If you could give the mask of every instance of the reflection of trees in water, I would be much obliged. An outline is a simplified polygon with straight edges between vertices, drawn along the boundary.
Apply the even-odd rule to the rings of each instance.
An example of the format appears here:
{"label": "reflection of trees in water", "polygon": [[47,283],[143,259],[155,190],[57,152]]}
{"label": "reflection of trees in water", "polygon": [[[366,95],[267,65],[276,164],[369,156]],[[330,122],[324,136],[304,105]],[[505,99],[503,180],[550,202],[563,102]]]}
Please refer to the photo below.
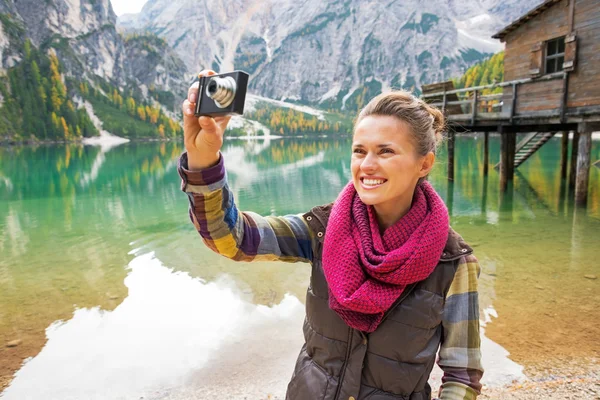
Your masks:
{"label": "reflection of trees in water", "polygon": [[[10,148],[0,149],[0,174],[13,182],[12,187],[0,188],[0,203],[6,202],[7,209],[0,207],[0,245],[2,252],[0,290],[3,294],[0,306],[5,317],[0,322],[0,337],[25,336],[41,346],[44,340],[43,330],[52,322],[59,318],[69,318],[75,303],[79,307],[93,307],[99,305],[108,309],[114,307],[127,293],[122,283],[126,273],[125,267],[130,259],[131,242],[141,221],[151,221],[155,213],[145,196],[130,196],[131,192],[152,192],[152,187],[173,180],[172,187],[178,187],[177,174],[164,175],[175,168],[175,162],[181,151],[181,143],[148,143],[123,146],[104,153],[97,147],[76,145]],[[175,200],[169,202],[162,198],[160,212],[174,206]]]}
{"label": "reflection of trees in water", "polygon": [[23,147],[12,149],[0,149],[0,176],[8,177],[13,185],[0,193],[1,198],[35,198],[60,195],[66,198],[78,193],[96,194],[105,190],[120,191],[143,187],[148,181],[162,178],[167,171],[175,167],[176,160],[183,150],[183,144],[172,142],[158,144],[154,143],[137,143],[115,148],[103,153],[99,147],[71,144],[60,146]]}
{"label": "reflection of trees in water", "polygon": [[[270,291],[277,291],[277,302],[286,290],[302,295],[306,272],[303,266],[241,265],[208,254],[187,219],[185,195],[179,191],[179,178],[175,172],[176,160],[183,150],[182,143],[130,143],[103,153],[98,148],[78,145],[0,149],[0,179],[11,182],[12,186],[0,184],[0,291],[0,308],[7,317],[0,321],[0,339],[19,335],[43,345],[45,328],[55,319],[69,319],[74,306],[113,308],[127,295],[123,282],[131,249],[151,242],[167,265],[190,270],[193,276],[214,277],[230,271],[238,282],[245,281],[260,301],[270,302]],[[550,141],[518,170],[513,200],[499,192],[498,172],[491,168],[487,180],[483,178],[483,140],[459,136],[456,148],[456,177],[452,194],[453,225],[475,248],[485,270],[492,264],[498,277],[494,289],[498,298],[494,302],[505,328],[492,327],[488,332],[493,339],[513,351],[519,346],[506,340],[506,333],[539,323],[539,306],[533,303],[528,311],[510,315],[514,307],[530,304],[532,285],[539,284],[538,297],[570,291],[569,301],[562,302],[572,315],[572,305],[584,298],[588,305],[598,302],[577,288],[595,256],[594,249],[598,228],[595,218],[599,216],[600,169],[591,168],[588,212],[593,218],[579,218],[576,224],[569,209],[565,200],[560,182],[558,165],[560,141]],[[237,140],[226,141],[224,151],[231,185],[240,207],[266,215],[303,212],[316,205],[333,201],[350,178],[350,139],[307,139],[246,142]],[[430,180],[442,196],[449,200],[444,147]],[[498,161],[499,137],[491,137],[491,163]],[[594,141],[593,158],[600,158],[600,148]],[[565,264],[576,273],[563,277]]]}
{"label": "reflection of trees in water", "polygon": [[[494,212],[506,210],[527,215],[539,210],[556,214],[569,213],[565,208],[566,190],[560,178],[560,139],[553,139],[532,156],[528,161],[519,167],[515,176],[514,188],[517,192],[511,195],[499,192],[499,173],[491,167],[487,181],[483,179],[483,139],[458,135],[455,153],[455,175],[453,204],[449,205],[455,214],[466,214],[473,215],[479,212]],[[432,173],[430,180],[442,196],[447,200],[448,192],[446,156],[445,147],[438,153],[438,163]],[[600,170],[595,171],[593,167],[590,176],[590,189],[588,203],[588,215],[596,218],[600,217]],[[490,163],[495,165],[499,158],[500,146],[500,138],[494,135],[490,139]],[[593,147],[592,158],[600,156],[600,146]],[[488,210],[481,210],[482,204]]]}
{"label": "reflection of trees in water", "polygon": [[341,189],[350,179],[349,167],[350,157],[350,139],[335,140],[306,138],[308,139],[291,139],[271,141],[270,145],[257,152],[246,152],[244,144],[228,142],[223,151],[230,185],[241,209],[258,212],[265,215],[303,212],[314,206],[333,201]]}

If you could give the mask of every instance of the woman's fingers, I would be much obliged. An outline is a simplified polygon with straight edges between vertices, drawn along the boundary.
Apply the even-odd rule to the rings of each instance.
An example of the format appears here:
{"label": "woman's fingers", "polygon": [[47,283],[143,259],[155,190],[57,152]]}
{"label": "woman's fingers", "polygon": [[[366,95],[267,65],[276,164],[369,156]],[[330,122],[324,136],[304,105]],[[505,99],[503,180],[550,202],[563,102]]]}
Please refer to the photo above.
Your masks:
{"label": "woman's fingers", "polygon": [[194,114],[194,104],[193,104],[188,100],[190,99],[186,99],[183,103],[182,106],[182,111],[185,117],[186,116],[193,116]]}
{"label": "woman's fingers", "polygon": [[[192,105],[192,109],[193,109],[198,99],[199,83],[200,82],[194,82],[189,88],[188,90],[187,99]],[[198,75],[199,77],[216,75],[216,72],[212,70],[202,70]]]}
{"label": "woman's fingers", "polygon": [[197,98],[199,86],[199,82],[194,82],[190,87],[188,90],[188,94],[187,99],[190,103],[194,104],[197,102]]}
{"label": "woman's fingers", "polygon": [[184,123],[184,139],[193,139],[198,133],[200,129],[198,118],[195,117],[194,112],[193,105],[186,99],[183,103],[182,107]]}
{"label": "woman's fingers", "polygon": [[199,73],[199,76],[209,76],[216,75],[216,72],[212,70],[207,70],[205,69]]}
{"label": "woman's fingers", "polygon": [[[189,87],[187,98],[182,104],[182,108],[184,119],[184,136],[186,147],[189,152],[191,148],[207,147],[215,147],[215,151],[218,151],[222,142],[223,133],[231,117],[219,117],[215,118],[204,116],[197,118],[195,115],[195,109],[199,94],[199,82],[195,82]],[[204,70],[198,74],[199,77],[216,75],[216,72],[211,70]]]}

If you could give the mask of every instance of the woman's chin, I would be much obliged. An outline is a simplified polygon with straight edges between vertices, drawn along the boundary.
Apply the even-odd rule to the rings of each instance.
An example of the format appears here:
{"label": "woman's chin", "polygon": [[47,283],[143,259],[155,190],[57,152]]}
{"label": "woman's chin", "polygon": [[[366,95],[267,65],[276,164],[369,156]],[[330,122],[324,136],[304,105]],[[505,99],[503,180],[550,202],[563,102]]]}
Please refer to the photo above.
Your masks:
{"label": "woman's chin", "polygon": [[359,196],[359,197],[364,204],[367,205],[373,206],[381,202],[380,196],[375,195],[370,193],[364,193],[358,192]]}

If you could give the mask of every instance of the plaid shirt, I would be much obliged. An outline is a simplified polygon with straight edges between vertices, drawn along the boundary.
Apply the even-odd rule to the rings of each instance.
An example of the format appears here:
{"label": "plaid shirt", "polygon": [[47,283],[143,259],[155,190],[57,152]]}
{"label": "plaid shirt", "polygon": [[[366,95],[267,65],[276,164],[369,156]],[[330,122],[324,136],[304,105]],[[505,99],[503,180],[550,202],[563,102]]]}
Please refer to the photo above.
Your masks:
{"label": "plaid shirt", "polygon": [[[289,262],[312,262],[313,248],[314,235],[301,214],[278,217],[264,217],[252,212],[241,212],[237,208],[227,182],[223,158],[215,166],[199,171],[188,171],[187,166],[187,153],[180,158],[178,171],[182,179],[182,189],[188,196],[190,204],[189,213],[191,220],[207,246],[219,254],[237,261],[274,260]],[[472,255],[465,255],[459,261],[459,266],[446,298],[442,323],[443,333],[438,362],[444,373],[439,395],[439,400],[474,400],[481,391],[480,379],[483,373],[480,351],[479,320],[479,310],[477,284],[480,268],[476,258]]]}

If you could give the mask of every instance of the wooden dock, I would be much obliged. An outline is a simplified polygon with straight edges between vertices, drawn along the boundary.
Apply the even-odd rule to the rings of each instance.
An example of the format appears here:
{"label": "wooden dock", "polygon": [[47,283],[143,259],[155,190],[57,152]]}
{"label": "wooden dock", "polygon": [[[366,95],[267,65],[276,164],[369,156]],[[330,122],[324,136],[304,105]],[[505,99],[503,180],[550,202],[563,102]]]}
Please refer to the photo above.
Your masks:
{"label": "wooden dock", "polygon": [[[537,79],[533,78],[504,82],[498,84],[458,89],[452,89],[452,81],[423,86],[422,98],[429,103],[443,110],[447,117],[448,145],[448,179],[454,180],[454,135],[467,132],[484,132],[484,175],[488,175],[489,155],[489,132],[498,132],[501,136],[501,149],[500,162],[495,166],[500,172],[500,181],[502,190],[506,190],[508,183],[514,176],[514,171],[554,136],[558,133],[562,133],[561,164],[561,177],[567,178],[569,133],[573,136],[569,187],[575,188],[577,204],[586,204],[591,150],[591,132],[600,131],[600,106],[578,109],[570,109],[566,104],[567,96],[560,96],[561,101],[553,109],[537,111],[518,112],[519,96],[528,96],[527,91],[519,89],[532,84],[554,80],[567,80],[565,71]],[[507,94],[503,93],[488,95],[480,95],[483,91],[498,88],[510,88],[509,107],[506,106]],[[516,143],[516,133],[528,133],[521,142]]]}
{"label": "wooden dock", "polygon": [[[488,175],[489,151],[489,132],[497,132],[501,135],[500,180],[503,191],[514,176],[514,171],[555,135],[562,133],[560,173],[565,180],[569,169],[569,187],[574,189],[576,203],[584,206],[587,202],[588,184],[591,162],[591,133],[600,129],[600,0],[546,0],[493,36],[505,43],[504,68],[504,82],[483,86],[455,89],[451,81],[422,85],[422,96],[426,101],[441,108],[448,118],[448,179],[454,180],[454,135],[463,132],[485,132],[484,151],[485,165],[483,174]],[[516,133],[529,133],[522,142],[516,143]],[[570,133],[572,138],[570,167],[567,164]]]}

